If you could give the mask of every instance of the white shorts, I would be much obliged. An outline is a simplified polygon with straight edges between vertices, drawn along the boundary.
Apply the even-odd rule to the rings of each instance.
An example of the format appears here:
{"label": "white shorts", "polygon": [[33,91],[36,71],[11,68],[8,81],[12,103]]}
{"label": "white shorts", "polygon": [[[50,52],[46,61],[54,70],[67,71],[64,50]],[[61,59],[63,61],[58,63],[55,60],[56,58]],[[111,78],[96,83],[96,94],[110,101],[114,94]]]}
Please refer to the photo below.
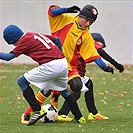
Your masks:
{"label": "white shorts", "polygon": [[43,89],[52,90],[62,91],[66,89],[67,88],[68,74],[68,67],[67,63],[66,58],[62,58],[64,59],[59,59],[51,61],[47,63],[45,63],[25,73],[24,76],[27,80],[30,83],[34,85],[43,90]]}
{"label": "white shorts", "polygon": [[82,83],[83,81],[83,86],[81,90],[81,91],[85,92],[89,90],[85,85],[89,79],[87,76],[83,76],[85,77],[81,77]]}

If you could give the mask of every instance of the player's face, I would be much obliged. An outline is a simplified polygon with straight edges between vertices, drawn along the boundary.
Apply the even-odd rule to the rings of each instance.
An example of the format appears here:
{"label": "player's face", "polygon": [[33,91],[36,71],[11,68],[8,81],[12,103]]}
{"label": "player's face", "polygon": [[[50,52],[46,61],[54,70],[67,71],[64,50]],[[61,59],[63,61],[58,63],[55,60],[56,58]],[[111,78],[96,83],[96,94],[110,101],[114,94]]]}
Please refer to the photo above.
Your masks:
{"label": "player's face", "polygon": [[84,17],[79,17],[79,21],[78,19],[79,24],[83,29],[87,28],[92,25],[93,21],[83,18]]}
{"label": "player's face", "polygon": [[12,45],[17,46],[17,45],[19,41],[19,40]]}

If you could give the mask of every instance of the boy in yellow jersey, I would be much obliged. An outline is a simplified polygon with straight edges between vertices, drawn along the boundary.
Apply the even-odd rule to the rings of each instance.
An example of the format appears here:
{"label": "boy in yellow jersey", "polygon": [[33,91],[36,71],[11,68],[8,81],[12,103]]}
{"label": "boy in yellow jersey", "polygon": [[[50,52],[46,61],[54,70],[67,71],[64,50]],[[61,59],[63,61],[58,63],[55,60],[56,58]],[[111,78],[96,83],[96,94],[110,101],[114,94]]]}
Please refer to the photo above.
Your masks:
{"label": "boy in yellow jersey", "polygon": [[[48,10],[48,17],[52,35],[57,36],[61,39],[62,45],[62,50],[64,54],[66,57],[68,65],[68,72],[69,70],[68,77],[68,84],[70,88],[71,92],[78,92],[83,90],[85,93],[85,100],[87,107],[88,108],[89,108],[88,103],[89,99],[88,98],[89,93],[89,89],[84,85],[80,77],[78,70],[79,56],[83,59],[85,63],[89,63],[93,61],[104,71],[113,73],[113,68],[109,66],[106,66],[106,65],[102,60],[100,56],[94,46],[94,41],[88,29],[96,20],[97,19],[98,11],[93,5],[88,5],[84,6],[80,11],[80,7],[74,6],[67,8],[62,8],[57,5],[51,5]],[[80,13],[76,16],[72,16],[70,13],[74,13],[78,12]],[[92,86],[92,83],[90,79],[87,84]]]}
{"label": "boy in yellow jersey", "polygon": [[[88,29],[95,21],[97,18],[98,13],[97,9],[93,6],[91,5],[87,5],[82,8],[81,12],[79,7],[75,6],[68,8],[60,8],[59,6],[55,5],[51,5],[48,10],[48,16],[52,35],[57,36],[61,39],[62,45],[62,50],[67,60],[68,64],[68,72],[69,70],[68,77],[68,83],[72,92],[76,92],[81,90],[83,86],[80,76],[77,69],[78,67],[78,63],[79,55],[83,58],[86,63],[91,63],[89,62],[95,61],[98,66],[103,69],[103,70],[108,72],[112,72],[112,68],[108,66],[102,61],[100,56],[97,52],[94,46],[94,41]],[[67,13],[75,13],[76,11],[80,11],[78,15],[75,17]]]}

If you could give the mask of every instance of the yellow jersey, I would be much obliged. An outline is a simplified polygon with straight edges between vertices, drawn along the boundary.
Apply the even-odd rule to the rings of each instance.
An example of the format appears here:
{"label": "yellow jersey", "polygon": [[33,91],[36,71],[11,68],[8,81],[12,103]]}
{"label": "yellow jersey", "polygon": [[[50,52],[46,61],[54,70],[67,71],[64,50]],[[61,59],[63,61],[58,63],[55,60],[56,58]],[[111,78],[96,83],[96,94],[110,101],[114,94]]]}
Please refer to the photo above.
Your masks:
{"label": "yellow jersey", "polygon": [[86,63],[92,62],[95,59],[100,57],[96,50],[94,45],[94,41],[89,31],[88,32],[88,28],[84,29],[83,28],[79,26],[78,21],[79,16],[77,16],[75,17],[67,13],[65,13],[58,15],[54,15],[49,11],[52,10],[54,8],[59,8],[59,6],[55,5],[53,5],[49,7],[48,12],[48,17],[50,25],[51,32],[53,36],[57,36],[61,39],[62,45],[62,49],[65,56],[67,60],[68,64],[68,70],[71,71],[74,69],[74,70],[78,68],[78,62],[79,54],[84,59]]}

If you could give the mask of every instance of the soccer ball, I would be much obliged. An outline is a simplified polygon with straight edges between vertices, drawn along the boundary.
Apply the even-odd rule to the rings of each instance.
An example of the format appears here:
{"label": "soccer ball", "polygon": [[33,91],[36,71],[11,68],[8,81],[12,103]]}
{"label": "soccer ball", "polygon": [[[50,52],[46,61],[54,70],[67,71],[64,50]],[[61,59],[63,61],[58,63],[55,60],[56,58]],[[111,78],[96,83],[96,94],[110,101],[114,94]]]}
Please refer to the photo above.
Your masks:
{"label": "soccer ball", "polygon": [[56,107],[50,104],[45,104],[47,105],[43,105],[41,108],[45,109],[47,113],[45,116],[40,119],[43,123],[50,122],[55,122],[57,119],[58,115],[58,111]]}

